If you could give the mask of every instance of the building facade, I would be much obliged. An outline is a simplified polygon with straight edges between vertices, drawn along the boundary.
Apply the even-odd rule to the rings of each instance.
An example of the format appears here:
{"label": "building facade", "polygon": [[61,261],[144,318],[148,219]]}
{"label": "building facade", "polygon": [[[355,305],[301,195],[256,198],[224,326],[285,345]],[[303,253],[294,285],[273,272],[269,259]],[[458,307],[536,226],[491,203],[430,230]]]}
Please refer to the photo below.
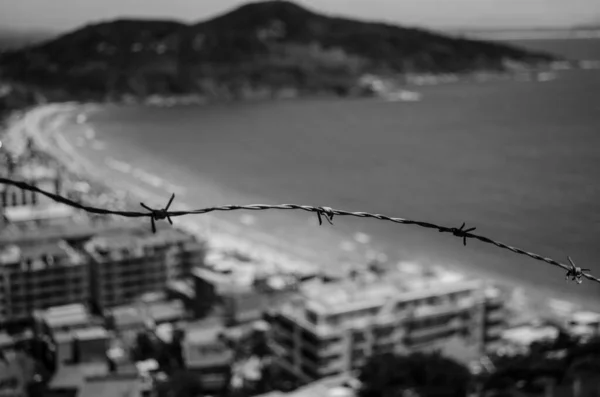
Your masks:
{"label": "building facade", "polygon": [[295,376],[303,383],[359,369],[370,355],[386,352],[405,353],[443,348],[451,339],[462,339],[476,354],[485,351],[486,324],[485,319],[485,285],[479,280],[412,279],[404,275],[395,276],[387,274],[383,278],[372,275],[336,283],[327,283],[317,280],[301,287],[299,296],[268,316],[272,331],[273,348],[278,352],[277,364]]}
{"label": "building facade", "polygon": [[[29,184],[54,194],[64,194],[63,185],[59,174],[56,169],[51,169],[40,164],[30,164],[17,168],[9,177],[24,181]],[[41,204],[48,203],[52,200],[44,196],[34,192],[21,189],[15,186],[5,185],[0,185],[0,208],[23,206],[35,206]]]}
{"label": "building facade", "polygon": [[133,302],[139,296],[149,292],[163,291],[169,282],[183,278],[196,266],[201,264],[204,246],[193,237],[175,229],[162,230],[154,236],[149,230],[123,228],[106,231],[99,230],[91,235],[66,237],[67,231],[40,235],[39,238],[31,238],[26,232],[23,236],[0,241],[0,322],[9,319],[13,320],[29,316],[33,311],[77,303],[94,303],[96,308],[109,308]]}
{"label": "building facade", "polygon": [[55,306],[84,302],[89,298],[88,279],[88,269],[86,257],[75,250],[65,240],[53,240],[20,245],[14,244],[3,247],[0,251],[0,321],[8,319],[14,320],[29,317],[33,311]]}
{"label": "building facade", "polygon": [[84,245],[84,249],[91,259],[90,272],[90,285],[94,302],[101,308],[109,308],[130,303],[140,296],[147,293],[165,290],[169,282],[183,278],[189,274],[192,268],[201,263],[203,250],[203,245],[195,240],[195,238],[175,229],[164,229],[155,234],[141,229],[134,232],[112,233],[110,235],[94,237]]}
{"label": "building facade", "polygon": [[224,333],[224,326],[218,321],[211,319],[187,324],[183,330],[184,336],[182,343],[182,349],[183,357],[187,370],[200,378],[203,386],[207,392],[219,394],[227,388],[232,366],[234,361],[234,353],[232,349],[228,347],[220,336]]}

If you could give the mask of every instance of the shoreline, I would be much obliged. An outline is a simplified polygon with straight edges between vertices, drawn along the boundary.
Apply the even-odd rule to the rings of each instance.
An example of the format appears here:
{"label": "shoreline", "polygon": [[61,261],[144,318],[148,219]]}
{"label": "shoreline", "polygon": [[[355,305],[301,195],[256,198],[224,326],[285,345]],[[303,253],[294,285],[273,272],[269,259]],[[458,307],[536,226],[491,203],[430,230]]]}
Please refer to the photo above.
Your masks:
{"label": "shoreline", "polygon": [[[87,161],[65,137],[53,130],[63,127],[74,115],[83,114],[87,115],[95,111],[102,110],[103,106],[67,103],[43,105],[28,110],[12,121],[2,139],[9,150],[20,153],[27,138],[32,138],[39,151],[47,154],[71,174],[84,181],[92,182],[113,194],[121,197],[126,196],[127,208],[118,208],[124,210],[137,210],[132,207],[141,201],[152,202],[159,206],[168,198],[168,194],[160,195],[148,189],[113,180],[109,183],[103,172]],[[307,251],[285,247],[278,247],[286,243],[271,236],[256,231],[251,235],[255,238],[248,238],[241,226],[212,214],[205,214],[201,217],[177,218],[174,226],[200,238],[206,239],[209,245],[217,248],[237,250],[257,259],[269,262],[286,262],[292,266],[300,264],[303,269],[319,266],[312,264],[316,259],[309,256]],[[186,210],[192,208],[176,199],[174,206],[176,210]]]}
{"label": "shoreline", "polygon": [[[26,112],[8,128],[8,135],[22,132],[33,139],[40,150],[49,154],[68,169],[78,175],[84,180],[93,180],[104,185],[113,192],[126,189],[107,185],[96,169],[96,176],[87,161],[78,154],[76,149],[61,134],[53,133],[52,128],[48,131],[47,119],[55,117],[51,127],[59,128],[75,114],[87,114],[102,109],[102,106],[69,103],[65,104],[52,104],[34,108]],[[245,228],[207,213],[201,217],[185,220],[178,218],[174,227],[183,229],[207,240],[210,246],[227,246],[245,253],[254,247],[255,255],[270,257],[273,261],[285,257],[302,258],[302,262],[318,267],[318,256],[302,257],[282,246],[280,241],[270,241],[280,249],[273,249],[272,245],[243,236]],[[540,291],[532,291],[524,286],[511,283],[493,281],[512,290],[515,295],[524,295],[521,299],[525,306],[517,310],[526,317],[533,314],[546,317],[563,317],[567,312],[580,309],[580,305],[573,302],[554,300],[559,304],[566,305],[562,316],[547,307],[551,297]],[[135,198],[139,203],[139,198],[155,197],[157,204],[162,205],[165,197],[137,187],[133,189],[128,185],[129,192],[133,191],[131,198]],[[467,269],[453,266],[444,266],[447,268],[462,274],[479,278]],[[257,230],[253,230],[252,236],[256,237]],[[177,209],[183,209],[180,201]],[[278,240],[271,236],[267,237],[272,240]],[[65,162],[65,156],[70,157]],[[119,181],[113,181],[114,186]]]}

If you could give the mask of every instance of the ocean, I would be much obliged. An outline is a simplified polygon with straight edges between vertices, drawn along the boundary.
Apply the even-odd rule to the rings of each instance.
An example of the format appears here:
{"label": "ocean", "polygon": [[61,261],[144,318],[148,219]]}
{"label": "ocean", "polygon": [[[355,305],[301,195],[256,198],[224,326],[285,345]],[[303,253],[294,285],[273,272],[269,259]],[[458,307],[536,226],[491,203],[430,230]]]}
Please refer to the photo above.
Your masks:
{"label": "ocean", "polygon": [[[134,106],[110,107],[90,118],[98,139],[106,145],[105,151],[91,150],[86,155],[92,161],[102,162],[105,156],[129,163],[189,189],[183,200],[196,208],[212,205],[261,203],[274,204],[289,203],[324,206],[353,211],[364,211],[458,227],[464,222],[481,235],[567,263],[567,254],[579,265],[600,274],[600,71],[563,71],[556,80],[541,83],[515,82],[460,83],[416,88],[424,95],[422,103],[387,102],[379,99],[314,99],[156,108]],[[355,260],[369,249],[386,253],[391,260],[410,260],[457,267],[490,279],[537,291],[554,298],[572,300],[591,309],[600,309],[600,285],[585,280],[581,285],[565,281],[565,272],[548,264],[476,241],[468,241],[466,248],[460,239],[434,230],[367,219],[343,217],[334,218],[334,225],[318,226],[316,215],[300,211],[223,212],[222,217],[239,224],[250,235],[259,229],[322,258],[327,266],[338,266],[338,262]],[[600,59],[600,40],[570,40],[567,46],[563,41],[515,42],[528,48],[554,50],[572,58]]]}

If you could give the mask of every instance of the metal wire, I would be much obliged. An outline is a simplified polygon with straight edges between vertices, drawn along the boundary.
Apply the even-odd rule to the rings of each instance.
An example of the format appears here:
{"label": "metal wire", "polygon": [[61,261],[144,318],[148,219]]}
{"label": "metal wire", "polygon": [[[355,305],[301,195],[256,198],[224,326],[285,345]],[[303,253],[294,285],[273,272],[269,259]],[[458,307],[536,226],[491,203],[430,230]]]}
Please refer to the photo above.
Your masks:
{"label": "metal wire", "polygon": [[155,233],[155,221],[166,219],[172,224],[171,218],[188,215],[203,214],[220,211],[251,210],[255,211],[264,210],[301,210],[317,214],[320,225],[324,216],[331,225],[334,216],[347,216],[369,218],[401,224],[414,225],[449,233],[462,239],[465,246],[467,239],[474,239],[522,255],[556,266],[566,271],[566,278],[581,284],[583,278],[600,283],[600,279],[588,273],[589,269],[583,269],[575,265],[569,256],[570,265],[566,265],[551,258],[545,257],[471,232],[476,228],[464,229],[464,222],[460,228],[442,226],[427,222],[394,217],[366,212],[356,212],[316,206],[289,204],[270,205],[266,204],[230,205],[211,207],[188,211],[168,211],[175,196],[174,193],[164,209],[153,209],[143,203],[139,203],[147,212],[125,211],[117,211],[85,205],[56,194],[45,191],[25,182],[0,177],[0,183],[41,194],[55,201],[90,213],[102,215],[113,215],[131,218],[150,217],[153,231]]}

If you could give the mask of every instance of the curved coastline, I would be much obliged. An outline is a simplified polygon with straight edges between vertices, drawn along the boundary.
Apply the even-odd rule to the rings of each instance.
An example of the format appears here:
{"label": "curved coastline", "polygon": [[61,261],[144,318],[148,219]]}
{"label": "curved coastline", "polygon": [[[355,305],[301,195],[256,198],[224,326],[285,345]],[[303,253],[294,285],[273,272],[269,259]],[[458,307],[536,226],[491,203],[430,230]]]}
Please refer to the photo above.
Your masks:
{"label": "curved coastline", "polygon": [[[88,115],[104,108],[100,105],[85,105],[74,103],[62,103],[37,106],[12,119],[3,139],[6,147],[15,154],[20,154],[25,146],[25,138],[31,138],[39,149],[53,157],[70,172],[85,180],[92,181],[106,187],[110,191],[126,195],[128,202],[137,203],[141,201],[152,202],[158,206],[163,205],[168,195],[166,190],[162,195],[140,183],[133,184],[131,180],[120,180],[108,177],[105,171],[81,155],[76,147],[60,131],[69,125],[76,115]],[[269,262],[278,262],[284,267],[286,263],[290,266],[301,264],[301,268],[311,268],[318,258],[303,250],[271,235],[256,230],[250,236],[242,226],[221,218],[216,214],[204,214],[200,217],[180,217],[175,220],[175,226],[183,229],[202,238],[208,238],[209,244],[219,248],[234,249]],[[175,199],[173,207],[177,210],[187,210],[193,207]]]}
{"label": "curved coastline", "polygon": [[[102,183],[106,182],[101,171],[79,154],[77,150],[57,129],[65,126],[77,114],[88,114],[103,108],[96,105],[69,104],[49,104],[32,109],[13,122],[8,130],[7,139],[8,144],[14,147],[26,136],[33,138],[39,148],[56,158],[72,171],[87,179],[91,178]],[[291,244],[282,244],[282,240],[270,235],[253,230],[251,237],[243,232],[248,229],[219,217],[208,214],[201,217],[177,218],[176,225],[203,236],[210,235],[210,241],[220,246],[234,247],[246,251],[253,248],[255,252],[259,251],[271,258],[276,258],[284,252],[303,259],[305,263],[316,263],[320,259],[318,255],[305,251],[308,255],[298,255],[300,250],[295,250]],[[531,312],[553,314],[548,311],[549,295],[528,289],[526,302],[531,306]],[[132,188],[131,184],[125,181],[126,188],[132,193],[132,198],[146,200],[150,197],[160,204],[167,195],[161,195],[139,186]],[[124,189],[122,181],[111,179],[111,189]],[[568,302],[560,301],[565,307],[564,311],[577,309],[579,305]],[[521,293],[527,288],[512,284]],[[185,209],[186,205],[178,204],[176,209]]]}

